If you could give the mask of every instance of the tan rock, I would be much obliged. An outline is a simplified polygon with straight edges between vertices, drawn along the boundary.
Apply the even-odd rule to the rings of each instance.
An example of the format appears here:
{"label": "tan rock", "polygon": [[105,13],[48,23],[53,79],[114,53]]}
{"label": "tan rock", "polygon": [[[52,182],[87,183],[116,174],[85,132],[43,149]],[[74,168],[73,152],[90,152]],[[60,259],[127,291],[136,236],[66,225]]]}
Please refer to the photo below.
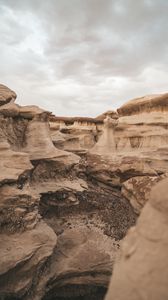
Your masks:
{"label": "tan rock", "polygon": [[159,300],[157,299],[168,300],[168,287],[167,283],[168,273],[168,261],[167,257],[168,249],[168,191],[168,178],[159,183],[153,188],[150,199],[142,211],[135,228],[130,230],[130,231],[123,242],[121,260],[114,266],[114,271],[106,300],[110,300],[114,299],[119,300],[128,300],[132,299],[136,300],[145,299]]}
{"label": "tan rock", "polygon": [[94,146],[98,132],[97,126],[95,123],[91,124],[77,121],[74,121],[73,125],[67,125],[64,123],[59,125],[58,126],[56,122],[50,122],[50,127],[52,140],[55,146],[61,149],[63,149],[67,151],[71,151],[76,153],[84,151],[86,151]]}
{"label": "tan rock", "polygon": [[12,235],[1,234],[0,237],[1,241],[0,246],[1,259],[0,264],[0,295],[7,296],[13,295],[13,297],[21,297],[25,298],[24,296],[31,287],[33,283],[32,278],[37,281],[40,269],[42,268],[46,261],[52,254],[54,248],[56,244],[56,236],[52,229],[43,222],[42,222],[37,225],[35,229],[21,233],[17,233]]}
{"label": "tan rock", "polygon": [[168,132],[167,128],[168,124],[168,93],[163,95],[149,96],[133,100],[124,105],[118,110],[119,116],[117,120],[111,119],[111,122],[116,123],[114,127],[108,126],[108,131],[105,125],[101,136],[96,144],[89,152],[108,158],[112,161],[119,162],[118,167],[123,163],[122,161],[126,159],[134,161],[141,159],[142,163],[149,166],[152,170],[158,174],[165,173],[168,169]]}
{"label": "tan rock", "polygon": [[113,110],[108,110],[110,111],[107,111],[104,113],[96,117],[96,120],[100,120],[104,121],[105,120],[107,116],[113,119],[118,119],[118,113],[117,112]]}
{"label": "tan rock", "polygon": [[30,223],[36,224],[40,219],[38,210],[39,200],[39,196],[36,191],[33,192],[28,185],[21,188],[18,188],[17,184],[8,185],[10,184],[5,184],[0,187],[0,196],[1,194],[0,203],[0,232],[12,232],[21,231],[25,230]]}
{"label": "tan rock", "polygon": [[[21,107],[13,102],[15,97],[5,100],[0,107],[0,165],[1,169],[0,188],[0,225],[2,245],[0,250],[2,254],[0,282],[0,297],[14,297],[26,300],[40,300],[49,297],[84,297],[91,300],[96,294],[102,300],[109,281],[120,240],[124,237],[129,227],[134,224],[137,216],[129,202],[138,212],[147,200],[151,187],[167,173],[168,169],[167,98],[166,94],[163,98],[153,97],[133,101],[122,114],[110,111],[96,118],[68,118],[56,117],[35,106],[29,106]],[[157,256],[162,245],[162,236],[159,227],[166,224],[164,217],[167,207],[162,206],[158,200],[146,204],[148,217],[143,219],[143,211],[138,223],[142,234],[135,239],[140,248],[140,253],[143,253],[142,243],[149,248],[153,263],[157,260],[162,263],[161,258]],[[154,251],[150,244],[155,240],[153,226],[155,230],[158,243]],[[127,258],[134,254],[134,241],[128,251]],[[53,230],[59,235],[56,248],[56,236]],[[162,217],[158,224],[158,211]],[[140,262],[147,261],[144,254]],[[86,156],[85,151],[94,147]],[[167,234],[163,227],[163,239]],[[132,113],[127,114],[131,106]],[[81,158],[73,153],[80,153]],[[152,217],[153,223],[148,224]],[[162,258],[166,259],[164,251]],[[41,218],[48,224],[44,223]]]}
{"label": "tan rock", "polygon": [[70,164],[74,164],[78,162],[79,162],[79,158],[77,155],[60,150],[55,148],[52,141],[50,134],[49,125],[47,121],[44,117],[41,114],[36,116],[33,120],[29,122],[26,133],[26,146],[24,149],[25,152],[29,153],[30,160],[47,160],[45,159],[52,160],[59,160],[64,162],[65,163]]}
{"label": "tan rock", "polygon": [[0,107],[0,114],[2,114],[6,117],[16,117],[16,116],[31,120],[32,119],[37,115],[43,115],[43,118],[47,118],[47,117],[50,113],[45,111],[42,109],[36,106],[21,106],[15,103],[11,102],[10,103],[4,104],[4,105]]}
{"label": "tan rock", "polygon": [[[108,284],[111,271],[117,252],[117,243],[103,234],[100,230],[94,228],[90,229],[82,227],[65,231],[58,239],[58,247],[56,250],[55,257],[53,257],[50,277],[47,279],[46,296],[52,295],[54,290],[54,297],[70,297],[74,298],[82,295],[89,298],[96,289],[96,287],[106,288]],[[87,287],[82,289],[85,285]]]}
{"label": "tan rock", "polygon": [[117,122],[116,120],[111,118],[108,115],[104,120],[104,129],[102,134],[99,140],[95,145],[90,151],[90,152],[98,155],[107,156],[114,156],[116,152],[116,144],[114,136],[114,132],[116,125],[117,127]]}
{"label": "tan rock", "polygon": [[113,115],[114,119],[117,114],[115,113],[117,112],[109,111],[100,116],[96,118],[80,117],[66,117],[50,116],[49,120],[50,122],[50,127],[52,139],[55,146],[61,149],[74,152],[75,153],[83,153],[94,146],[99,135],[101,134],[103,126],[103,121],[107,115]]}
{"label": "tan rock", "polygon": [[129,101],[119,108],[117,111],[120,116],[132,115],[139,114],[139,113],[146,112],[150,113],[152,111],[162,111],[160,112],[168,111],[168,93],[165,94],[151,95],[150,95],[135,99]]}
{"label": "tan rock", "polygon": [[126,181],[122,184],[122,189],[121,191],[122,195],[128,199],[133,207],[135,211],[135,212],[139,214],[147,201],[148,201],[151,190],[154,185],[158,182],[164,178],[164,175],[160,175],[162,176],[143,176],[133,177]]}
{"label": "tan rock", "polygon": [[17,96],[15,92],[11,90],[7,87],[4,85],[0,84],[0,105],[3,105],[11,101],[14,101],[15,100]]}
{"label": "tan rock", "polygon": [[1,143],[0,144],[0,170],[1,168],[0,177],[0,182],[2,183],[16,181],[19,177],[22,174],[32,169],[32,166],[29,159],[28,155],[22,152],[16,152],[11,150],[9,145],[7,142],[3,142]]}

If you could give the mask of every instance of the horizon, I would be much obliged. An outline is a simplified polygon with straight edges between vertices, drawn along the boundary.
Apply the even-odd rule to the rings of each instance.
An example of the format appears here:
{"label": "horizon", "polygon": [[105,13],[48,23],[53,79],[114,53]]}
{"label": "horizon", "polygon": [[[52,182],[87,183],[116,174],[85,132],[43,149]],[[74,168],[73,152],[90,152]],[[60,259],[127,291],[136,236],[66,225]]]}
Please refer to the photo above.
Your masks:
{"label": "horizon", "polygon": [[168,22],[167,15],[168,3],[164,0],[145,0],[138,2],[131,0],[74,0],[70,2],[66,0],[50,0],[46,2],[38,0],[19,0],[15,3],[11,0],[0,0],[1,24],[0,28],[1,48],[1,64],[0,75],[1,83],[14,90],[17,94],[17,104],[22,105],[36,105],[59,116],[76,116],[95,117],[109,110],[115,110],[128,101],[137,98],[152,94],[162,94],[167,92],[168,50],[167,38],[168,34]]}
{"label": "horizon", "polygon": [[[49,112],[56,117],[61,118],[69,118],[67,117],[74,118],[93,118],[93,119],[98,117],[103,114],[109,112],[107,111],[112,111],[117,112],[118,109],[129,102],[132,101],[140,99],[147,97],[159,96],[163,95],[168,94],[168,92],[163,92],[165,93],[153,94],[149,94],[138,97],[136,97],[132,99],[128,99],[121,104],[122,105],[113,109],[112,108],[105,111],[100,112],[100,114],[96,115],[72,115],[64,115],[56,114],[53,112],[49,110],[48,111]],[[12,89],[10,89],[17,93],[17,98],[15,99],[15,103],[22,106],[27,106],[30,104],[23,104],[25,105],[20,104],[18,100],[18,96],[17,92]],[[41,106],[34,104],[31,105],[39,106],[38,107],[47,111],[48,110],[46,109]],[[9,86],[8,88],[10,88]]]}

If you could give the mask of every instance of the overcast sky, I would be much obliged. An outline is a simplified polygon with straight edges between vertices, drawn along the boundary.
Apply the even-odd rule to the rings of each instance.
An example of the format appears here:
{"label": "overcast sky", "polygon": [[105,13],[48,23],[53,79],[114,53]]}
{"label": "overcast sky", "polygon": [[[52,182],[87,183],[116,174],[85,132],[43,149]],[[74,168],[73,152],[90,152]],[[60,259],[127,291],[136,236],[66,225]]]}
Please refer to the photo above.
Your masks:
{"label": "overcast sky", "polygon": [[17,103],[24,105],[35,104],[53,112],[58,115],[71,115],[95,116],[109,109],[115,109],[129,99],[149,94],[168,92],[168,0],[0,0],[0,82],[15,90],[18,96]]}

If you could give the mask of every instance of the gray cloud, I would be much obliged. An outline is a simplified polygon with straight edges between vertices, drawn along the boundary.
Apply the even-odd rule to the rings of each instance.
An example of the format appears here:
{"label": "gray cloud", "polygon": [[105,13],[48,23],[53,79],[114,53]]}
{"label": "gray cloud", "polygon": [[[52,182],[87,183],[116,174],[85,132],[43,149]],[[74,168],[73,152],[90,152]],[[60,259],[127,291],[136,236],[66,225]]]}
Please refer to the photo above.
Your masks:
{"label": "gray cloud", "polygon": [[168,84],[167,76],[168,66],[168,20],[167,16],[168,4],[167,0],[143,0],[139,1],[131,0],[50,0],[46,1],[42,0],[0,0],[0,11],[1,15],[0,24],[1,58],[0,81],[15,90],[18,95],[18,102],[22,104],[36,104],[52,111],[57,114],[72,115],[96,115],[108,109],[116,108],[129,99],[146,94],[166,92]]}

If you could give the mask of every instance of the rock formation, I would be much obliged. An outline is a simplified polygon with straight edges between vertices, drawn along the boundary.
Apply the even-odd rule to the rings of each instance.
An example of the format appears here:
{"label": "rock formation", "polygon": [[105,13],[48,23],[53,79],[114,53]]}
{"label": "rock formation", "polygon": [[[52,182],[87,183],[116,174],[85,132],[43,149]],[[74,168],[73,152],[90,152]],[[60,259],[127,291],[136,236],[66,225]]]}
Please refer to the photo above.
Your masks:
{"label": "rock formation", "polygon": [[78,299],[100,300],[104,298],[112,272],[114,261],[120,260],[119,255],[120,242],[126,234],[128,229],[135,224],[137,218],[148,199],[151,190],[156,183],[167,177],[168,170],[167,109],[167,96],[158,96],[132,101],[119,109],[118,112],[109,111],[95,118],[65,118],[57,117],[35,106],[20,106],[15,103],[16,94],[4,86],[0,86],[0,150],[0,164],[1,168],[0,181],[0,237],[2,241],[0,248],[1,255],[0,272],[0,299],[7,300],[17,299],[32,300],[53,300]]}
{"label": "rock formation", "polygon": [[[1,198],[0,203],[0,237],[2,242],[0,246],[1,257],[0,272],[0,297],[4,299],[36,299],[66,299],[67,292],[70,298],[85,297],[92,299],[96,296],[102,300],[106,290],[111,276],[113,264],[118,251],[120,240],[126,233],[127,229],[134,224],[136,216],[128,200],[121,196],[120,190],[105,183],[102,187],[89,177],[86,158],[81,158],[76,154],[59,149],[55,147],[50,136],[49,119],[51,114],[35,106],[28,106],[22,107],[14,103],[12,91],[11,101],[4,102],[0,107],[0,162],[1,166],[0,189]],[[5,95],[1,98],[8,99]]]}
{"label": "rock formation", "polygon": [[85,153],[95,145],[101,135],[104,126],[103,125],[104,120],[108,117],[114,119],[118,118],[117,112],[113,111],[108,111],[95,118],[79,117],[59,117],[51,115],[49,119],[52,140],[55,146],[61,149],[81,154]]}
{"label": "rock formation", "polygon": [[[104,172],[114,186],[116,183],[116,176],[122,188],[122,194],[130,201],[137,213],[139,213],[149,195],[150,190],[154,183],[167,176],[168,168],[168,94],[163,95],[149,96],[129,101],[118,110],[118,119],[115,118],[108,121],[104,126],[102,134],[95,146],[90,150],[88,156],[99,156],[107,163],[101,163],[95,164],[89,163],[89,168],[91,168],[94,176],[98,173],[97,166],[101,177]],[[94,160],[100,161],[98,157]]]}
{"label": "rock formation", "polygon": [[168,299],[168,288],[167,284],[168,272],[168,256],[167,258],[168,250],[168,179],[165,179],[156,185],[152,190],[150,199],[142,211],[141,215],[139,218],[137,226],[131,229],[122,244],[122,252],[120,260],[115,266],[109,290],[107,295],[106,300],[116,299],[117,300],[125,300],[136,299],[134,300],[149,299],[156,300],[160,299],[164,300]]}
{"label": "rock formation", "polygon": [[9,103],[7,102],[15,101],[15,100],[17,96],[15,92],[11,90],[7,87],[1,84],[0,85],[0,105],[3,105]]}
{"label": "rock formation", "polygon": [[116,153],[116,144],[114,136],[115,127],[117,126],[117,120],[110,118],[112,117],[107,116],[104,120],[104,124],[103,133],[100,138],[99,140],[91,150],[91,152],[104,156],[108,156],[115,155]]}
{"label": "rock formation", "polygon": [[97,140],[99,135],[100,135],[103,124],[103,119],[85,118],[80,117],[80,118],[57,117],[52,116],[51,115],[49,124],[50,122],[51,137],[54,144],[57,148],[76,153],[85,153],[86,151],[94,146]]}
{"label": "rock formation", "polygon": [[122,189],[121,191],[123,196],[129,200],[132,206],[138,215],[140,213],[143,207],[148,200],[149,198],[152,187],[158,182],[165,178],[166,176],[167,178],[167,174],[162,174],[164,175],[156,176],[136,176],[129,179],[122,184]]}

